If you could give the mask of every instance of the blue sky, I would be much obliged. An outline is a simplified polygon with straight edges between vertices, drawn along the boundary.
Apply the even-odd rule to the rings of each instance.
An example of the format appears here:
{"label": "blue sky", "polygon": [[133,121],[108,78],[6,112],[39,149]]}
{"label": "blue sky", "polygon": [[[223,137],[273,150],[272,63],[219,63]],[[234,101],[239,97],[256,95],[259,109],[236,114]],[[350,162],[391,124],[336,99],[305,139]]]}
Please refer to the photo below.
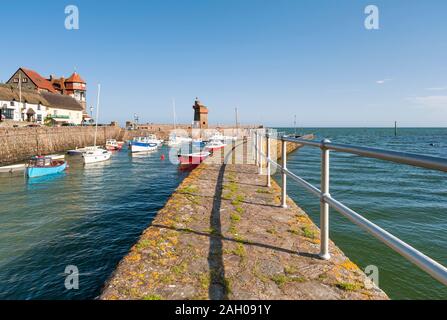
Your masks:
{"label": "blue sky", "polygon": [[[136,112],[142,122],[172,122],[172,97],[176,99],[178,122],[190,123],[192,119],[192,105],[196,95],[210,107],[210,123],[230,123],[234,121],[234,108],[238,107],[242,123],[262,123],[272,126],[291,126],[296,113],[299,126],[392,126],[396,119],[402,126],[446,126],[447,119],[447,2],[407,0],[381,1],[341,0],[277,1],[251,0],[63,1],[2,1],[1,10],[2,47],[0,51],[0,80],[6,81],[19,66],[31,68],[46,76],[52,74],[69,76],[75,67],[88,83],[89,106],[95,103],[96,85],[99,81],[102,86],[101,121],[131,119]],[[363,9],[369,4],[376,4],[380,10],[380,30],[365,30]],[[64,28],[65,5],[76,4],[80,11],[80,30],[69,31]]]}

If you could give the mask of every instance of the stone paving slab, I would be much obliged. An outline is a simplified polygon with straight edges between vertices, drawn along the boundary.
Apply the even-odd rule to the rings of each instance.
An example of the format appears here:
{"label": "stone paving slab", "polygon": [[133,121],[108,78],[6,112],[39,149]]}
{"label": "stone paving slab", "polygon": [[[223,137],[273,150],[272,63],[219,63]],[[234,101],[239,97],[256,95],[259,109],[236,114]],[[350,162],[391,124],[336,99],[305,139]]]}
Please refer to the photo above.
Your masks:
{"label": "stone paving slab", "polygon": [[331,241],[330,250],[332,257],[330,261],[324,261],[318,258],[319,246],[319,230],[306,214],[289,198],[287,210],[280,207],[280,187],[272,180],[272,188],[265,187],[266,177],[257,174],[257,169],[254,165],[240,164],[215,164],[211,162],[200,165],[184,180],[128,255],[122,261],[104,289],[100,299],[388,299],[385,293],[372,284],[361,270],[352,262]]}

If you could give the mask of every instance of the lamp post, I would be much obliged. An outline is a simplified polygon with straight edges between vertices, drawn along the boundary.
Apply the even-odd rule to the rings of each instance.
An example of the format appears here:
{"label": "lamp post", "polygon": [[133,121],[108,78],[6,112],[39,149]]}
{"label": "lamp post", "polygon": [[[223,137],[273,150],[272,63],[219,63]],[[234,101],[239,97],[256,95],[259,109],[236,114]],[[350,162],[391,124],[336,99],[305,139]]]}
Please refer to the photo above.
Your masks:
{"label": "lamp post", "polygon": [[139,118],[137,114],[135,112],[134,117],[134,129],[137,129],[138,125],[138,122]]}

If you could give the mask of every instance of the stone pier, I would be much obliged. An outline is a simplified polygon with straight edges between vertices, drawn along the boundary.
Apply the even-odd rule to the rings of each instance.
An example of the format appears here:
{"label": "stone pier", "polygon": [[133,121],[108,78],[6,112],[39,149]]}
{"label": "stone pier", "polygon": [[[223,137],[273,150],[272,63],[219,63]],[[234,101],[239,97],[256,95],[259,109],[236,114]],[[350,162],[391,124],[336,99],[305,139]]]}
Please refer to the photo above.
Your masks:
{"label": "stone pier", "polygon": [[[273,180],[271,189],[266,187],[266,176],[259,175],[255,164],[219,164],[211,158],[195,169],[183,182],[125,258],[121,261],[102,292],[101,299],[296,299],[388,299],[385,293],[375,286],[366,276],[334,243],[330,243],[331,260],[327,261],[319,259],[319,230],[304,211],[289,198],[287,210],[280,206],[280,188]],[[227,153],[226,159],[236,159]],[[250,154],[250,148],[245,148],[246,152]]]}

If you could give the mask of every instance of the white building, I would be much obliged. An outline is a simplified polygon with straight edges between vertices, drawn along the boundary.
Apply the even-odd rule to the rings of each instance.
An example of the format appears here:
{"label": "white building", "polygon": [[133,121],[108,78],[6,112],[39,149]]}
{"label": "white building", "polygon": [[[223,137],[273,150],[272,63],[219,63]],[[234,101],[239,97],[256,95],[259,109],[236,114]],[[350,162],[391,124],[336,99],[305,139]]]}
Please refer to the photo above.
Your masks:
{"label": "white building", "polygon": [[42,124],[47,123],[57,124],[70,123],[78,125],[82,123],[83,109],[82,105],[73,98],[69,96],[63,95],[56,93],[43,92],[39,93],[35,91],[27,90],[20,91],[12,85],[0,85],[0,104],[1,118],[6,120],[17,121],[23,121]]}

